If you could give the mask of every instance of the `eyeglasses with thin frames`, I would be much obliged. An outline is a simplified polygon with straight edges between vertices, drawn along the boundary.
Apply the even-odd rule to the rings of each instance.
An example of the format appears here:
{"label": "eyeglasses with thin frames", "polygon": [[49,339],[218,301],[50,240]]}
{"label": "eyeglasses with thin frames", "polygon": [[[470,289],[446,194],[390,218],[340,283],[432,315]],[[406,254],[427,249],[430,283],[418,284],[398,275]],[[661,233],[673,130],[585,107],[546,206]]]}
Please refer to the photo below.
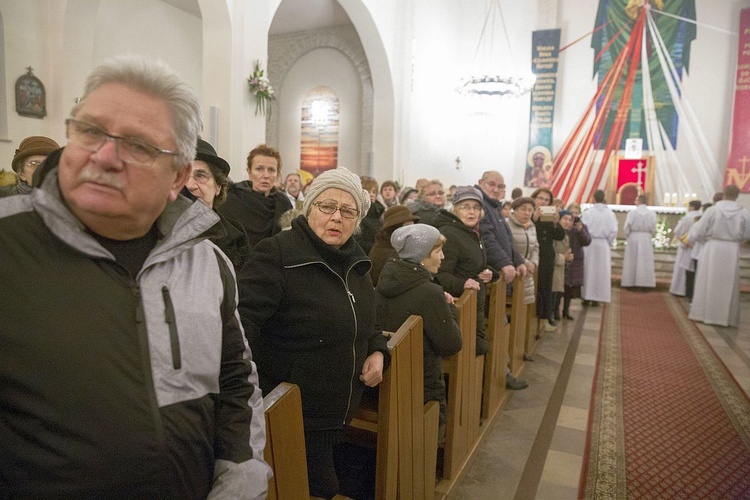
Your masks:
{"label": "eyeglasses with thin frames", "polygon": [[115,142],[117,158],[125,163],[143,166],[150,166],[158,156],[163,154],[177,156],[177,152],[161,149],[134,138],[115,136],[92,124],[70,118],[65,121],[66,125],[66,136],[71,143],[83,148],[92,152],[98,152],[108,140]]}
{"label": "eyeglasses with thin frames", "polygon": [[359,213],[357,210],[344,206],[340,207],[332,203],[322,202],[314,202],[313,204],[323,213],[327,215],[332,215],[338,210],[343,218],[348,219],[354,219],[358,217]]}
{"label": "eyeglasses with thin frames", "polygon": [[212,178],[211,174],[205,171],[201,170],[193,170],[190,175],[190,177],[200,184],[205,184]]}
{"label": "eyeglasses with thin frames", "polygon": [[27,161],[22,164],[26,167],[37,167],[41,165],[42,164],[44,160],[40,161],[33,160],[31,161]]}
{"label": "eyeglasses with thin frames", "polygon": [[481,206],[476,205],[464,204],[463,205],[459,205],[456,207],[460,210],[465,211],[472,211],[481,212],[482,209]]}

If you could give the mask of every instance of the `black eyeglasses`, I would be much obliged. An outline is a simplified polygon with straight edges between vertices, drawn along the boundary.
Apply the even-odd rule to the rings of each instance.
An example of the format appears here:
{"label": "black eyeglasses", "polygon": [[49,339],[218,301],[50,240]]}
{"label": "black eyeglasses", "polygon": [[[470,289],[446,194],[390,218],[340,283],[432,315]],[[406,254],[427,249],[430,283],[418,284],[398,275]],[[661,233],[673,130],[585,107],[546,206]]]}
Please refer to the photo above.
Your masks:
{"label": "black eyeglasses", "polygon": [[339,207],[333,203],[323,202],[314,202],[313,204],[323,213],[328,215],[332,215],[338,210],[343,218],[349,219],[353,219],[357,218],[359,214],[358,210],[344,206]]}
{"label": "black eyeglasses", "polygon": [[98,152],[108,140],[115,141],[117,157],[125,163],[146,166],[150,166],[160,154],[178,156],[177,152],[161,149],[136,139],[112,135],[97,126],[73,119],[66,119],[66,136],[71,143],[93,152]]}

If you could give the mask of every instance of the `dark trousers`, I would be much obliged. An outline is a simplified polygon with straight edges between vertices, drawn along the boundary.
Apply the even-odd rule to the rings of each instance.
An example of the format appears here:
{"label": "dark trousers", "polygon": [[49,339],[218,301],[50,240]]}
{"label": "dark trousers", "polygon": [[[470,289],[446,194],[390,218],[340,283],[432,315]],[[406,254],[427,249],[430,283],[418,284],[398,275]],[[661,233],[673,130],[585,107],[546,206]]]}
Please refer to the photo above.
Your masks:
{"label": "dark trousers", "polygon": [[339,491],[339,483],[335,468],[334,455],[334,447],[343,440],[343,430],[330,430],[328,431],[305,431],[305,440],[309,487],[310,494],[314,496],[329,499],[334,497]]}
{"label": "dark trousers", "polygon": [[698,262],[696,259],[692,259],[694,266],[695,270],[693,271],[686,270],[686,298],[691,302],[693,295],[695,278],[697,271]]}

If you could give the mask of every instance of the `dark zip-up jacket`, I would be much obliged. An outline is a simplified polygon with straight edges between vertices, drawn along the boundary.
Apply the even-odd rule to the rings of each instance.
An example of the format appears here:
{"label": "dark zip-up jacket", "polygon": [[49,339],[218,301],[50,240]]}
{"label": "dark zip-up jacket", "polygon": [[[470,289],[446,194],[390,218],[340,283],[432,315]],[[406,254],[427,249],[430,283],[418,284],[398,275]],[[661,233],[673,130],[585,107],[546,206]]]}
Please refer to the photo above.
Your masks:
{"label": "dark zip-up jacket", "polygon": [[314,234],[303,215],[292,221],[291,229],[264,240],[255,246],[248,262],[239,275],[240,315],[258,367],[261,387],[266,393],[281,382],[290,382],[300,386],[305,430],[339,430],[349,422],[360,401],[364,385],[359,379],[366,357],[377,351],[383,352],[386,367],[390,359],[385,339],[375,325],[375,294],[369,274],[370,261],[352,237],[339,249],[329,246]]}
{"label": "dark zip-up jacket", "polygon": [[424,340],[423,344],[424,402],[433,400],[445,403],[446,399],[442,365],[442,358],[451,356],[461,350],[462,344],[461,333],[455,317],[455,309],[446,302],[442,287],[434,282],[428,270],[419,264],[401,260],[392,260],[385,264],[377,286],[377,317],[380,324],[386,330],[395,332],[410,315],[422,316]]}
{"label": "dark zip-up jacket", "polygon": [[155,224],[161,236],[136,276],[132,276],[74,217],[60,197],[56,170],[50,171],[42,186],[29,195],[0,199],[0,302],[4,307],[0,343],[0,498],[165,498],[194,499],[210,497],[253,498],[265,496],[269,469],[261,457],[264,444],[263,405],[255,371],[236,311],[236,285],[228,259],[206,238],[219,219],[207,206],[180,198],[167,206]]}
{"label": "dark zip-up jacket", "polygon": [[442,208],[432,223],[446,238],[446,242],[443,247],[444,258],[435,277],[436,281],[449,293],[455,297],[460,297],[464,290],[464,284],[469,277],[475,280],[481,285],[477,295],[477,336],[476,351],[478,355],[485,354],[488,348],[485,330],[485,304],[487,289],[485,284],[477,275],[485,269],[490,269],[493,274],[493,280],[498,278],[498,271],[488,264],[482,239],[479,232],[463,223],[458,216]]}
{"label": "dark zip-up jacket", "polygon": [[500,212],[501,208],[501,203],[489,197],[478,185],[474,187],[483,195],[485,214],[480,221],[479,224],[482,239],[485,245],[488,262],[495,268],[499,270],[508,265],[517,267],[523,264],[523,257],[516,252],[513,247],[513,238],[508,224],[502,216]]}

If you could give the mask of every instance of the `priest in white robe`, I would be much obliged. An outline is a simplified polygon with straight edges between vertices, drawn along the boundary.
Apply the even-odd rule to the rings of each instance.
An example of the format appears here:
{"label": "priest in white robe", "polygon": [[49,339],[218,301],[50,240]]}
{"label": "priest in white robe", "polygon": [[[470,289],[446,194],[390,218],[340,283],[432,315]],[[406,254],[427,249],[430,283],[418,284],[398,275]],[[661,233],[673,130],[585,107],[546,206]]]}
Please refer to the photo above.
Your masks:
{"label": "priest in white robe", "polygon": [[691,319],[709,324],[735,327],[739,325],[740,315],[740,278],[739,271],[740,243],[750,240],[750,212],[736,202],[740,189],[735,185],[728,185],[724,191],[724,199],[706,210],[690,232],[690,239],[704,242],[703,252],[698,265],[693,299],[689,315]]}
{"label": "priest in white robe", "polygon": [[622,287],[652,288],[656,287],[653,246],[652,239],[656,231],[657,219],[656,213],[650,210],[647,205],[648,198],[644,195],[640,195],[637,200],[638,204],[635,210],[629,212],[623,229],[627,239],[624,255],[621,283]]}
{"label": "priest in white robe", "polygon": [[687,242],[687,236],[696,219],[700,216],[701,202],[698,200],[692,200],[689,204],[689,212],[676,224],[673,234],[678,243],[677,249],[670,286],[670,293],[677,296],[684,296],[688,295],[692,297],[692,286],[688,286],[687,273],[695,271],[695,267],[691,253],[691,247]]}
{"label": "priest in white robe", "polygon": [[595,204],[583,213],[581,217],[582,222],[587,226],[591,239],[591,244],[584,248],[584,284],[581,291],[584,303],[611,302],[611,247],[617,235],[618,225],[615,213],[605,204],[605,193],[601,189],[594,192]]}

